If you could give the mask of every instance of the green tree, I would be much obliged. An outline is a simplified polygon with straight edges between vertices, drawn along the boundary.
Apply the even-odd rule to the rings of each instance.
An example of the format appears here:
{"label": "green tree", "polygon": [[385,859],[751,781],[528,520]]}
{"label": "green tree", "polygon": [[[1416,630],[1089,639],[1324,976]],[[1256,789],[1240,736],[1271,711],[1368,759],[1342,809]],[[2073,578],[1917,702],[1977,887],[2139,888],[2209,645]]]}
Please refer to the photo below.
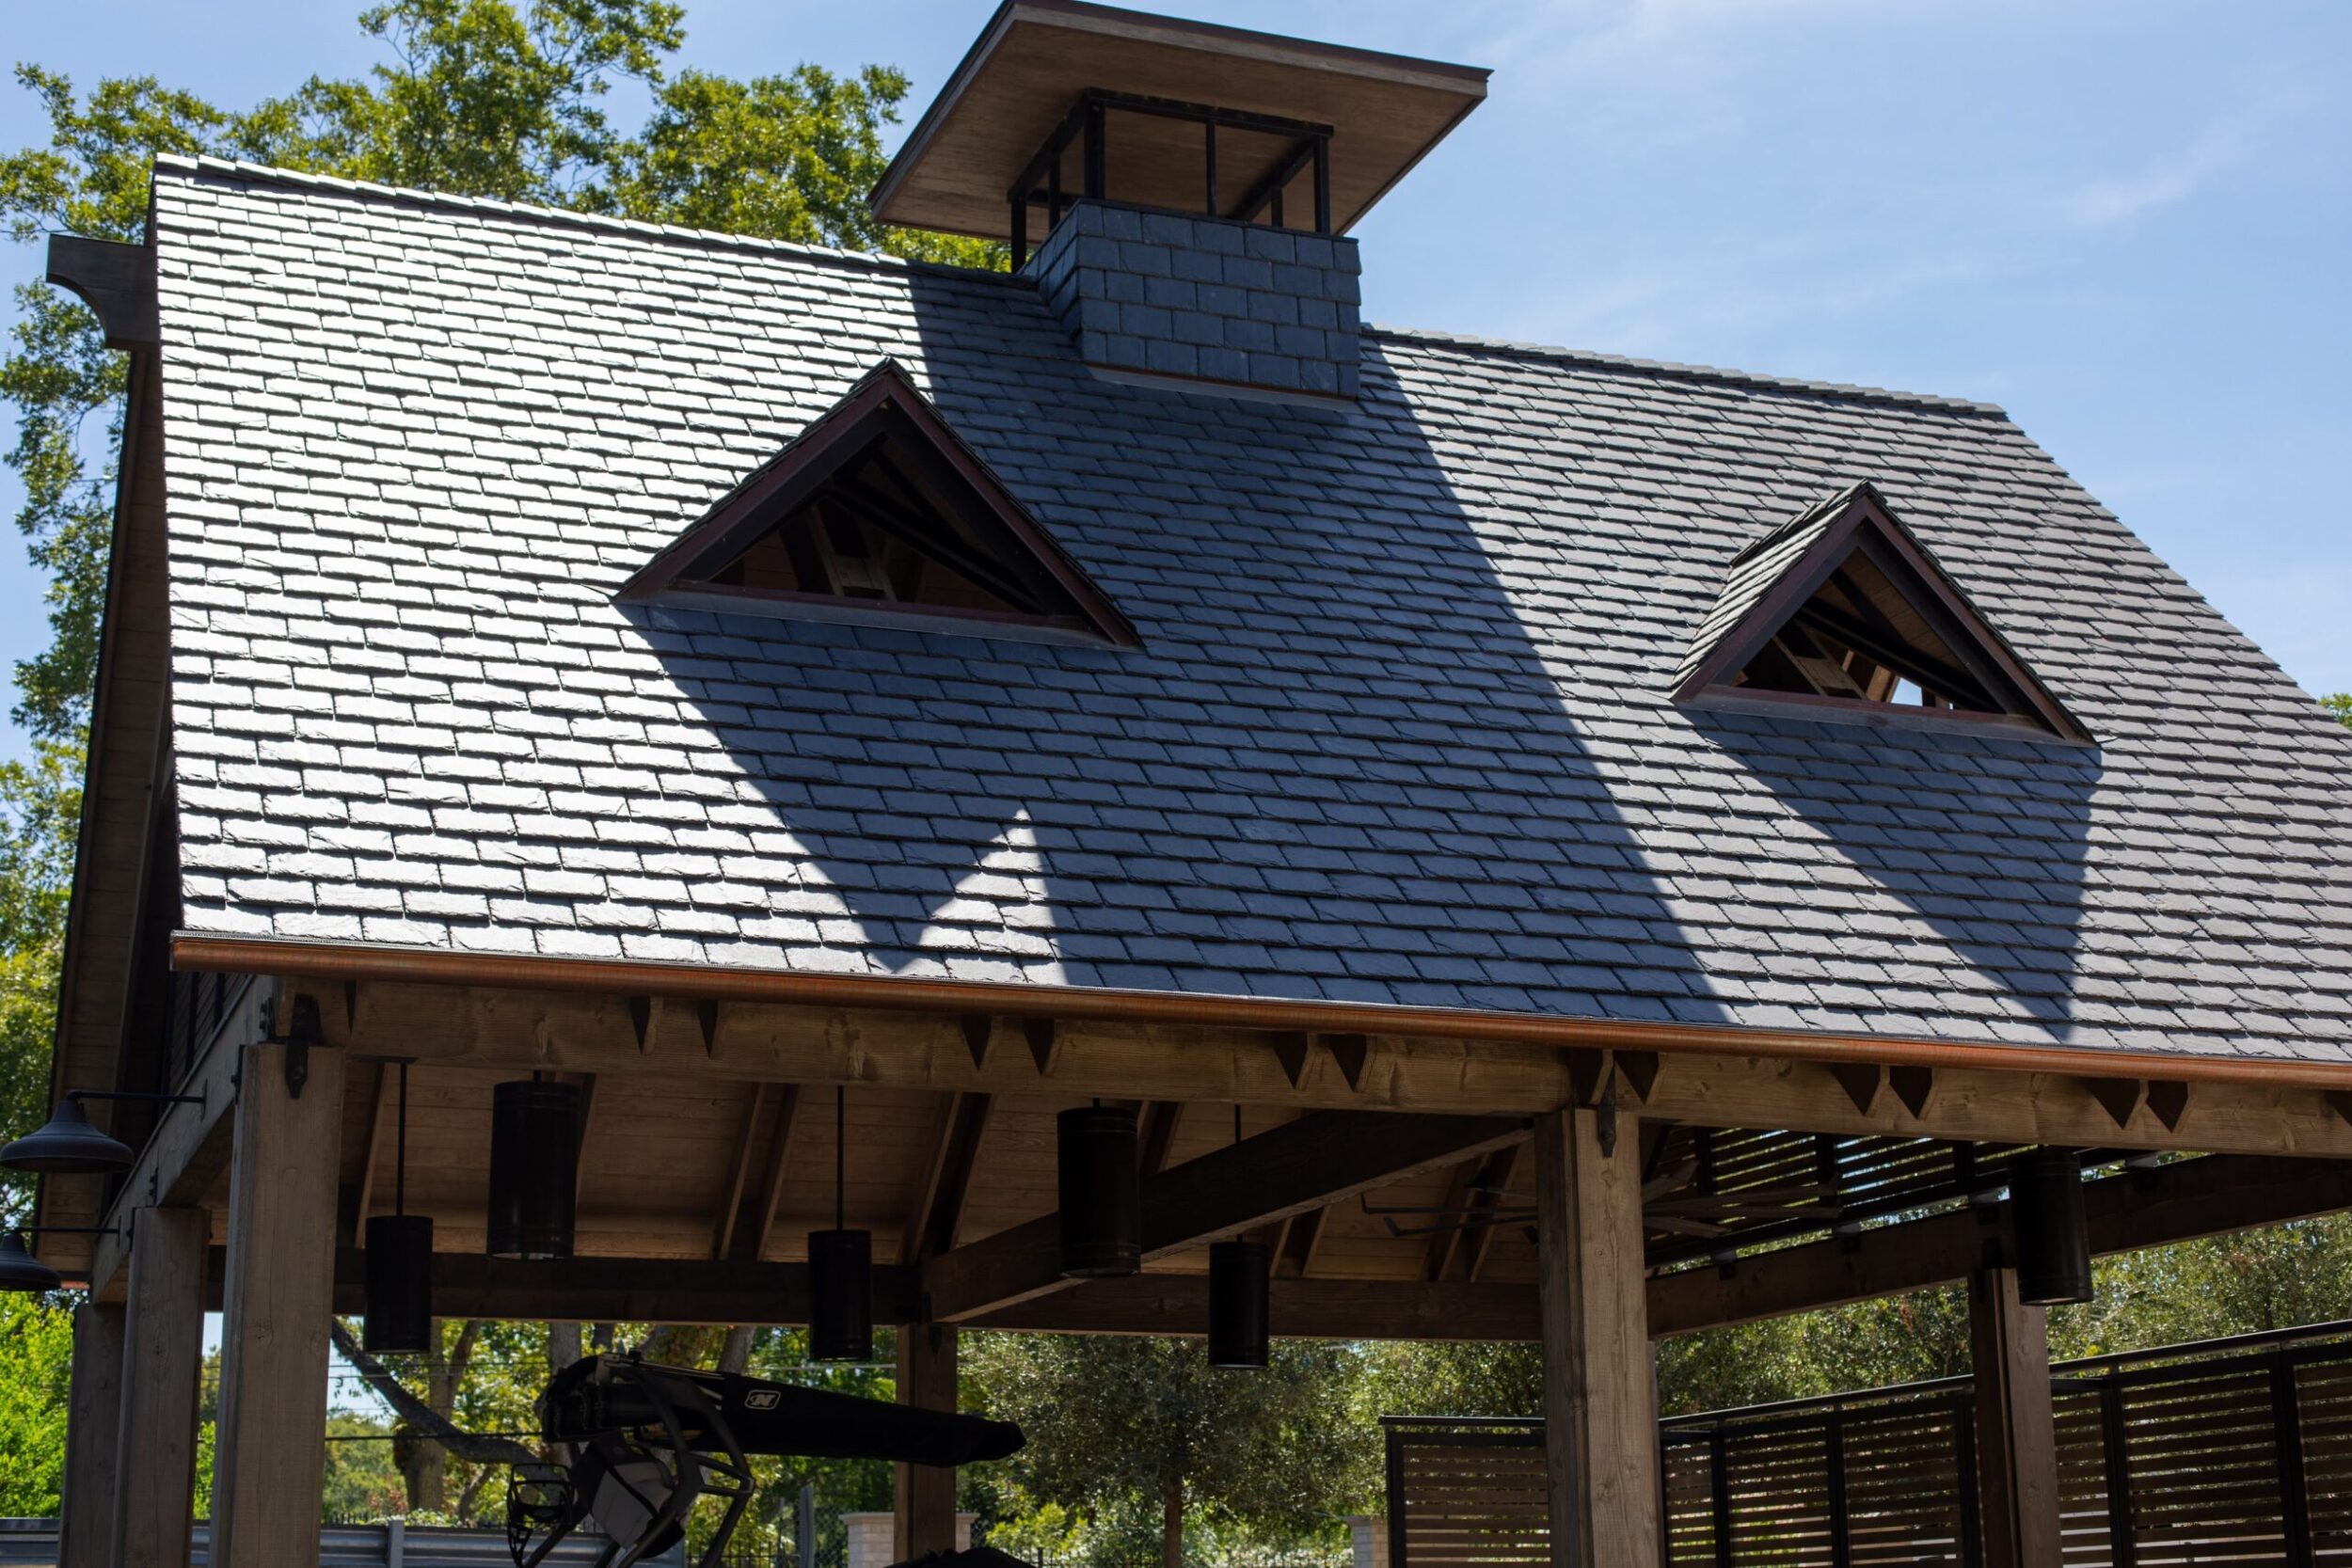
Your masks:
{"label": "green tree", "polygon": [[2322,704],[2348,727],[2352,727],[2352,693],[2336,693],[2322,698]]}
{"label": "green tree", "polygon": [[72,1345],[72,1311],[59,1298],[0,1294],[0,1515],[40,1515],[56,1511],[63,1456]]}
{"label": "green tree", "polygon": [[973,1377],[988,1389],[990,1414],[1020,1422],[1029,1441],[1008,1466],[1026,1497],[1076,1513],[1097,1527],[1092,1539],[1100,1557],[1132,1561],[1136,1547],[1156,1535],[1164,1568],[1182,1568],[1188,1528],[1244,1528],[1259,1545],[1302,1544],[1334,1529],[1336,1517],[1367,1490],[1366,1449],[1350,1401],[1361,1356],[1353,1346],[1301,1342],[1278,1346],[1270,1368],[1255,1372],[1212,1369],[1200,1341],[1143,1338],[974,1334],[965,1343]]}
{"label": "green tree", "polygon": [[[0,1137],[19,1136],[45,1120],[49,1101],[49,1059],[55,1022],[55,1000],[81,795],[78,748],[58,742],[42,742],[29,760],[0,765]],[[34,1196],[31,1177],[0,1170],[0,1222],[23,1222]]]}

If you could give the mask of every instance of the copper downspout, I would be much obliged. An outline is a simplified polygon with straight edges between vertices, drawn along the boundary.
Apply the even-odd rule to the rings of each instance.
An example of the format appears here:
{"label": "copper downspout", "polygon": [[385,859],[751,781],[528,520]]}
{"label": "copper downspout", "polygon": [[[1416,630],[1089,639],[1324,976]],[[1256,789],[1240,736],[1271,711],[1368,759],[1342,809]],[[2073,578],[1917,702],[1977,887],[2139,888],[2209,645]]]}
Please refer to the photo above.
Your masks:
{"label": "copper downspout", "polygon": [[332,980],[372,980],[792,1005],[1171,1024],[1291,1032],[1382,1034],[1589,1049],[1609,1049],[2085,1076],[2276,1085],[2352,1091],[2352,1061],[2317,1062],[2270,1057],[2214,1057],[2137,1051],[1818,1034],[1721,1024],[1686,1024],[1406,1006],[882,976],[845,975],[294,942],[178,933],[171,942],[176,969]]}

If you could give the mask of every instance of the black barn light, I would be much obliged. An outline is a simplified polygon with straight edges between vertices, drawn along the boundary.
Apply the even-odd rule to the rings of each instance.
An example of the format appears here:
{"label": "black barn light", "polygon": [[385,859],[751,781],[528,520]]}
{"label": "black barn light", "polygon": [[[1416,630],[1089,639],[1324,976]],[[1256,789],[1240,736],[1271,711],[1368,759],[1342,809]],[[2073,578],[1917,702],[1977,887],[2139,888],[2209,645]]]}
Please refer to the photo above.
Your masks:
{"label": "black barn light", "polygon": [[40,1174],[103,1174],[127,1170],[136,1158],[129,1146],[90,1125],[81,1102],[87,1099],[202,1104],[202,1097],[154,1093],[75,1090],[63,1097],[47,1124],[0,1148],[0,1166]]}
{"label": "black barn light", "polygon": [[2013,1155],[2009,1162],[2010,1205],[2020,1299],[2030,1306],[2090,1302],[2095,1297],[2079,1154],[2075,1150],[2044,1147]]}
{"label": "black barn light", "polygon": [[56,1290],[61,1287],[61,1275],[31,1254],[20,1233],[10,1230],[0,1233],[0,1291],[37,1293]]}
{"label": "black barn light", "polygon": [[846,1117],[844,1090],[836,1088],[836,1194],[834,1228],[811,1232],[807,1240],[811,1300],[809,1354],[814,1360],[861,1362],[872,1359],[871,1231],[846,1228]]}
{"label": "black barn light", "polygon": [[493,1258],[537,1260],[568,1259],[573,1252],[581,1098],[576,1085],[534,1077],[502,1083],[494,1087],[486,1253]]}
{"label": "black barn light", "polygon": [[[1235,1237],[1210,1246],[1208,1358],[1213,1367],[1240,1370],[1261,1370],[1268,1367],[1270,1355],[1270,1300],[1271,1249],[1263,1243]],[[1235,1145],[1242,1141],[1242,1107],[1236,1102],[1233,1113]]]}
{"label": "black barn light", "polygon": [[405,1189],[408,1062],[399,1062],[394,1213],[370,1217],[366,1224],[363,1347],[371,1353],[423,1353],[434,1349],[432,1273],[433,1224],[430,1215],[407,1215],[405,1207]]}
{"label": "black barn light", "polygon": [[1057,1167],[1062,1275],[1066,1277],[1108,1277],[1136,1275],[1141,1265],[1138,1137],[1136,1114],[1133,1109],[1097,1104],[1066,1110],[1057,1117]]}

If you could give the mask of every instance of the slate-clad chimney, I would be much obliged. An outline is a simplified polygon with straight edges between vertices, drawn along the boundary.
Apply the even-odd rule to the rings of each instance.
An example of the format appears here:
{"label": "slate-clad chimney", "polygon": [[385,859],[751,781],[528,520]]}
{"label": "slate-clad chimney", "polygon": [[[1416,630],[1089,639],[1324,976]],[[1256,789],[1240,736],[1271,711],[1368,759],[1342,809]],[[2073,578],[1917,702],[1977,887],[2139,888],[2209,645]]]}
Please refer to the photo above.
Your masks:
{"label": "slate-clad chimney", "polygon": [[1352,397],[1357,391],[1359,261],[1353,238],[1296,232],[1221,218],[1152,211],[1083,199],[1066,213],[1025,268],[1088,362],[1100,367]]}
{"label": "slate-clad chimney", "polygon": [[1485,71],[1123,11],[1077,0],[1006,0],[875,188],[871,204],[882,221],[999,239],[1069,333],[1081,357],[1104,372],[1338,397],[1356,395],[1360,265],[1349,228],[1485,95]]}

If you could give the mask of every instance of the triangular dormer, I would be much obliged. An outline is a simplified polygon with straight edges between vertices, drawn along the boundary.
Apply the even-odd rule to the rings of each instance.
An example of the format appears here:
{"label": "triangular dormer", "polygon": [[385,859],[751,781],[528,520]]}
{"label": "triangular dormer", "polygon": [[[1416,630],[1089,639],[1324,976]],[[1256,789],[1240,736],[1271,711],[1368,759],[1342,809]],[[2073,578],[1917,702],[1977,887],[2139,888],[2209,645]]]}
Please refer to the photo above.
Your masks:
{"label": "triangular dormer", "polygon": [[1737,705],[1796,705],[1820,716],[1954,720],[2031,727],[2074,741],[2091,738],[2011,650],[1869,483],[1851,485],[1771,531],[1734,558],[1724,590],[1706,618],[1676,678],[1676,700]]}
{"label": "triangular dormer", "polygon": [[638,572],[618,594],[623,600],[689,602],[716,610],[1029,640],[1136,644],[1135,629],[950,427],[895,362],[884,360],[829,410]]}

